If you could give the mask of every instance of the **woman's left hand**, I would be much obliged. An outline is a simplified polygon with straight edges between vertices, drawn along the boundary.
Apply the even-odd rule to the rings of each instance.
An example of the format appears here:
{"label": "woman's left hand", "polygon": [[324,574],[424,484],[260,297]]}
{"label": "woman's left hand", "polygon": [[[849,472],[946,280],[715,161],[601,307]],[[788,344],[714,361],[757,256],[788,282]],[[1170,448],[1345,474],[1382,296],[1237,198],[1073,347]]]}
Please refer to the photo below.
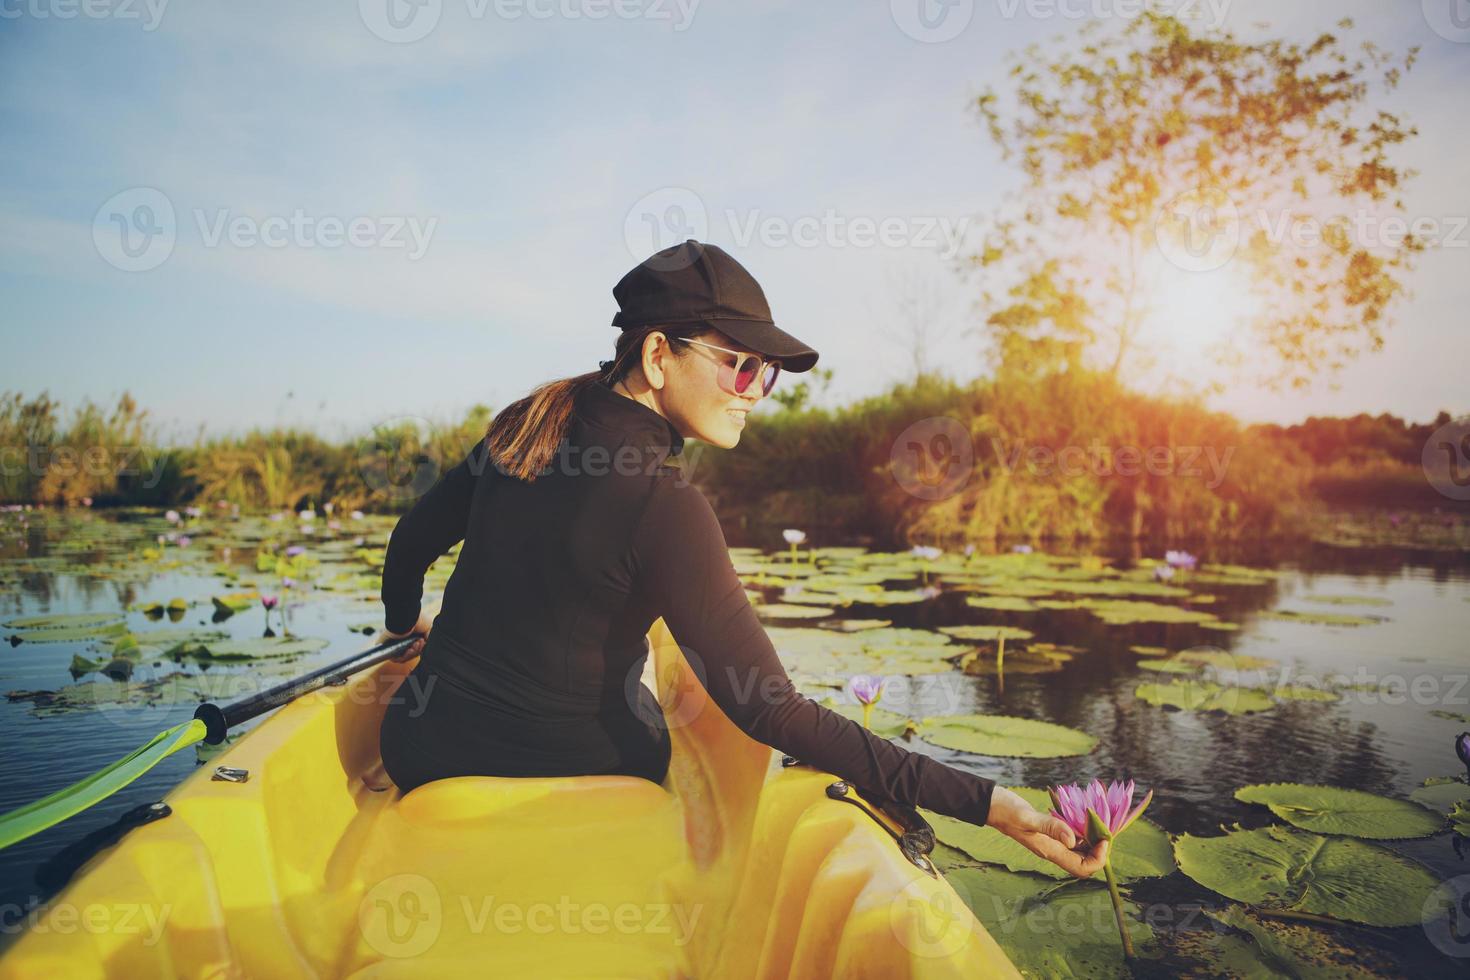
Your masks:
{"label": "woman's left hand", "polygon": [[433,622],[433,617],[429,610],[423,610],[420,614],[418,621],[407,633],[397,634],[390,633],[385,628],[378,635],[374,645],[379,645],[403,638],[413,633],[423,634],[411,644],[401,653],[390,659],[397,661],[408,660],[419,655],[432,628]]}

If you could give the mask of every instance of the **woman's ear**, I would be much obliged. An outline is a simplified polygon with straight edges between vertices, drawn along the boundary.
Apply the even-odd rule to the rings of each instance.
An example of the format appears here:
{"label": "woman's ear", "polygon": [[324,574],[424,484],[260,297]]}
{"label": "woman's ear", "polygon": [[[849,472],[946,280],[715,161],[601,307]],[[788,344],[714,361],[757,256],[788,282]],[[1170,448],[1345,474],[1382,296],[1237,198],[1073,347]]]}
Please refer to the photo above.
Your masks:
{"label": "woman's ear", "polygon": [[644,341],[643,369],[646,381],[654,390],[662,390],[666,381],[664,371],[670,351],[666,335],[659,331],[652,331]]}

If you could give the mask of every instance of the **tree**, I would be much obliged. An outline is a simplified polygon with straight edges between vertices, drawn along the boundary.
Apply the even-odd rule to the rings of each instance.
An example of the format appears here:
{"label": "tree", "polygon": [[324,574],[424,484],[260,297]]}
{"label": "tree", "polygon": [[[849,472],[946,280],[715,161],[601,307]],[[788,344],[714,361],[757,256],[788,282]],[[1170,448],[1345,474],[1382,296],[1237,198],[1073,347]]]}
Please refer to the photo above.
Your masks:
{"label": "tree", "polygon": [[1425,244],[1425,227],[1402,220],[1401,186],[1416,173],[1396,166],[1390,157],[1416,130],[1385,108],[1369,108],[1370,75],[1391,91],[1418,54],[1412,47],[1400,63],[1369,40],[1351,57],[1329,32],[1305,46],[1276,40],[1245,42],[1219,30],[1197,35],[1176,19],[1149,11],[1099,39],[1104,21],[1088,22],[1076,43],[1050,58],[1035,44],[1013,58],[1014,106],[1006,108],[989,88],[974,105],[1006,160],[1020,161],[1022,190],[1001,209],[969,266],[988,281],[980,302],[997,361],[1011,368],[1056,369],[1085,360],[1116,375],[1148,358],[1144,328],[1158,311],[1159,275],[1232,276],[1229,296],[1249,288],[1254,306],[1221,355],[1242,364],[1248,351],[1260,370],[1257,380],[1271,387],[1307,388],[1317,376],[1330,376],[1364,350],[1380,350],[1391,303],[1403,289],[1399,276]]}

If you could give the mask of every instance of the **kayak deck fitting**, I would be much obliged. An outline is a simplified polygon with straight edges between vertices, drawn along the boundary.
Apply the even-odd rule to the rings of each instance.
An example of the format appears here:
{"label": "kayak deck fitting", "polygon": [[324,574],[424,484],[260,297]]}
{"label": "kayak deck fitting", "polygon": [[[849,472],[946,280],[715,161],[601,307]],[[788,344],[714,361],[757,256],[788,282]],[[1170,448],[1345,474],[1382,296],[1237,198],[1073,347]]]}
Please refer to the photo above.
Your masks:
{"label": "kayak deck fitting", "polygon": [[0,978],[149,976],[352,977],[528,975],[566,977],[1019,977],[1009,959],[924,855],[916,853],[891,811],[874,810],[832,775],[778,761],[780,756],[735,727],[707,696],[661,618],[649,632],[654,673],[673,739],[672,762],[663,786],[634,776],[460,777],[425,783],[404,796],[384,773],[377,745],[382,714],[415,661],[389,661],[287,704],[165,796],[172,813],[137,827],[89,861],[0,957]]}

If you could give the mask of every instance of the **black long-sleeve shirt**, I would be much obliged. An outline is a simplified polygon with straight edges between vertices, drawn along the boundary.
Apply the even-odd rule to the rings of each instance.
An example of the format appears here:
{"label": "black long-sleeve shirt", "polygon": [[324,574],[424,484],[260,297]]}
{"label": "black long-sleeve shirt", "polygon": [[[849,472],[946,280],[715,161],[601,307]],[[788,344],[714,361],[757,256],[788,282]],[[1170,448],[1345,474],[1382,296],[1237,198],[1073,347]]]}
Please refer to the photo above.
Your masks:
{"label": "black long-sleeve shirt", "polygon": [[562,451],[533,483],[517,480],[488,463],[484,439],[433,486],[395,526],[386,552],[382,589],[388,631],[410,631],[419,616],[424,572],[457,541],[465,541],[415,674],[443,680],[450,695],[407,707],[390,706],[382,735],[384,760],[399,783],[456,774],[574,774],[627,769],[660,781],[661,772],[630,760],[649,747],[623,744],[649,738],[637,723],[633,693],[648,653],[646,633],[661,615],[715,703],[749,736],[855,784],[861,791],[979,824],[986,822],[994,782],[908,750],[796,692],[733,567],[722,529],[708,501],[680,467],[683,436],[658,412],[598,382],[580,390]]}

